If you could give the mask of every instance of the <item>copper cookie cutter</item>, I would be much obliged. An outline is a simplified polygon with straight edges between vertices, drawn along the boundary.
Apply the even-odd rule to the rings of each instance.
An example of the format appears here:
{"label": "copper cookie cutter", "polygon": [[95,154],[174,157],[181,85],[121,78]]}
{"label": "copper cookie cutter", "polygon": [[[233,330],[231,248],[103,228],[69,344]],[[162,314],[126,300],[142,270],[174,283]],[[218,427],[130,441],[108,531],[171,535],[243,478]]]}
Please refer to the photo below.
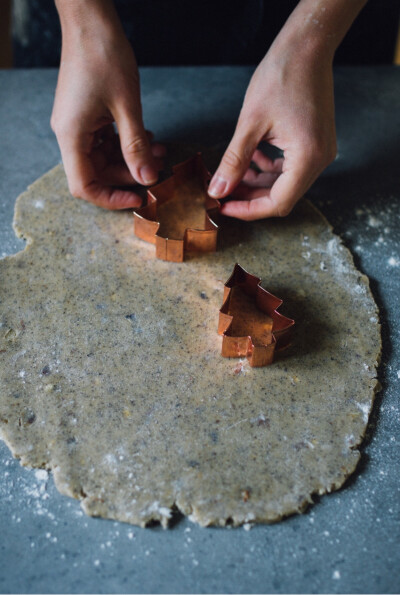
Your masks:
{"label": "copper cookie cutter", "polygon": [[284,302],[261,287],[261,279],[249,273],[238,264],[235,264],[234,271],[224,286],[224,301],[219,313],[218,333],[223,336],[222,345],[222,357],[237,357],[246,356],[251,367],[259,367],[271,364],[276,350],[280,350],[289,345],[295,321],[276,312]]}
{"label": "copper cookie cutter", "polygon": [[207,191],[210,174],[205,166],[200,152],[193,157],[173,167],[173,175],[165,181],[148,190],[148,204],[134,213],[134,231],[136,236],[146,241],[156,245],[156,257],[167,261],[182,262],[186,252],[211,252],[216,250],[218,227],[211,217],[217,215],[220,207],[219,201],[210,197]]}

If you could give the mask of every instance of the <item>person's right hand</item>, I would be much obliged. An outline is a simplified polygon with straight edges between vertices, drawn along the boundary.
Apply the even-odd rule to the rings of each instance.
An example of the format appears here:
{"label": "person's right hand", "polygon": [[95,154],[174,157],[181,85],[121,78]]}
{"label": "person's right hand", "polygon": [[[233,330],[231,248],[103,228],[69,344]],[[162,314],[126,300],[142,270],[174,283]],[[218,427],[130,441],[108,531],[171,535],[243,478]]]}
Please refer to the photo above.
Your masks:
{"label": "person's right hand", "polygon": [[[142,119],[138,70],[132,49],[116,19],[98,18],[92,13],[86,23],[82,16],[78,27],[62,17],[61,10],[66,4],[59,1],[58,5],[63,29],[63,45],[60,69],[51,123],[59,144],[71,194],[108,209],[120,209],[136,207],[141,204],[141,197],[131,189],[121,189],[117,186],[131,186],[138,183],[148,185],[155,183],[162,165],[161,159],[165,149],[160,145],[151,143],[151,135],[145,131]],[[113,121],[117,125],[119,136],[115,132]]]}

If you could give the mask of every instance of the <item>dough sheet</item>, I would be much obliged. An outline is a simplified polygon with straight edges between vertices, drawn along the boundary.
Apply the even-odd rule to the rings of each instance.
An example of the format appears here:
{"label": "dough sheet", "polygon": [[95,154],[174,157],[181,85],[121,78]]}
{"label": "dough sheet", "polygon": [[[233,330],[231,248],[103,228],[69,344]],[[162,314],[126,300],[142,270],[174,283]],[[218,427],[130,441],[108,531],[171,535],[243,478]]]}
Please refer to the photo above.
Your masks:
{"label": "dough sheet", "polygon": [[[321,214],[306,200],[287,218],[246,223],[229,219],[222,221],[217,253],[190,256],[183,264],[156,260],[153,246],[135,237],[131,212],[109,212],[70,197],[62,166],[55,167],[17,199],[14,224],[17,235],[27,239],[26,250],[0,261],[0,434],[23,465],[51,469],[59,492],[79,499],[86,513],[144,526],[154,520],[165,525],[177,510],[203,526],[275,521],[306,508],[314,495],[337,489],[356,468],[376,388],[376,366],[381,346],[378,313],[366,278],[354,266],[353,259]],[[285,301],[279,312],[296,320],[293,344],[268,368],[250,368],[246,360],[223,359],[217,328],[224,286],[236,262],[261,279],[264,288]]]}

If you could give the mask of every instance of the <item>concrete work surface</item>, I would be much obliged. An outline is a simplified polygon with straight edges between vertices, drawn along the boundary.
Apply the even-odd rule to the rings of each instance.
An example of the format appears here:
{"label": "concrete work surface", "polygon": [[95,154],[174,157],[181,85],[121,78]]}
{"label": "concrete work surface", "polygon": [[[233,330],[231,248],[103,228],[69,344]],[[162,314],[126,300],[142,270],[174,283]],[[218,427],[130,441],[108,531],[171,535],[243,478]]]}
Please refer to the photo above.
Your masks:
{"label": "concrete work surface", "polygon": [[[335,71],[338,142],[338,157],[307,194],[322,211],[354,255],[356,266],[371,279],[371,288],[381,313],[383,352],[378,376],[384,390],[376,396],[358,469],[340,491],[317,498],[307,512],[275,524],[236,529],[200,528],[186,519],[177,519],[168,531],[156,526],[147,529],[85,516],[77,502],[59,494],[47,471],[23,469],[0,441],[0,593],[16,593],[397,593],[400,589],[400,356],[399,292],[400,288],[400,189],[399,163],[400,145],[400,70],[395,67],[346,68]],[[160,141],[212,145],[229,142],[252,69],[244,67],[207,67],[199,68],[150,68],[141,70],[145,124]],[[0,71],[0,257],[22,250],[24,242],[15,238],[12,226],[15,199],[27,186],[60,161],[59,149],[49,123],[57,72],[53,70]]]}

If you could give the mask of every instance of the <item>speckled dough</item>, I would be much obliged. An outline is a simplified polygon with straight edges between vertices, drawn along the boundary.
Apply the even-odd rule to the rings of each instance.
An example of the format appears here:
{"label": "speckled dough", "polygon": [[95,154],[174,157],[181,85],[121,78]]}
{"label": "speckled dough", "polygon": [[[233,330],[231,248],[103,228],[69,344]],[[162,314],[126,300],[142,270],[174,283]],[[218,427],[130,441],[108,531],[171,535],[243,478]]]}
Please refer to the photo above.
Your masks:
{"label": "speckled dough", "polygon": [[[305,200],[288,219],[247,223],[224,220],[218,253],[193,257],[181,264],[155,260],[154,247],[134,237],[131,213],[104,211],[70,196],[61,165],[34,183],[17,201],[14,229],[29,242],[24,252],[0,261],[0,416],[2,436],[22,464],[51,469],[60,492],[80,499],[86,513],[142,525],[156,519],[166,525],[175,508],[202,525],[272,521],[304,509],[314,493],[321,494],[340,487],[356,466],[376,387],[376,362],[380,353],[380,334],[377,311],[365,277],[356,270],[351,256],[319,212]],[[262,279],[263,287],[285,300],[281,312],[297,320],[294,344],[269,368],[250,368],[247,363],[220,357],[221,339],[216,332],[224,285],[236,262]]]}

